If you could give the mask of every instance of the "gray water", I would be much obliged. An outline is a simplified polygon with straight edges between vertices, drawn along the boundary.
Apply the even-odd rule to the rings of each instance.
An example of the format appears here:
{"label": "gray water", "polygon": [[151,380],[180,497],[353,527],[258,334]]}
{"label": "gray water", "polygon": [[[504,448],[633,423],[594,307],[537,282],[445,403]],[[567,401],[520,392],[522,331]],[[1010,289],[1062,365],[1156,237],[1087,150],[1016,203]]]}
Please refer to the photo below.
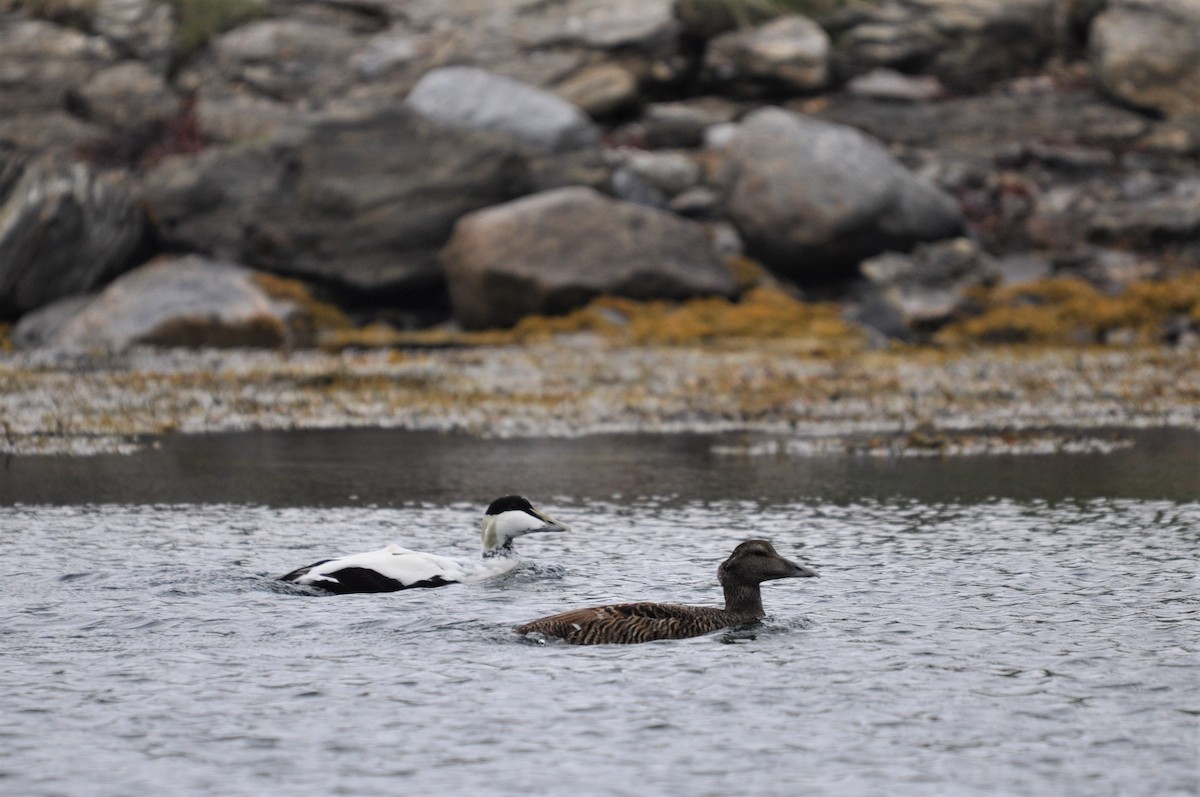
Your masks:
{"label": "gray water", "polygon": [[[1104,458],[1025,457],[987,462],[752,461],[708,456],[705,439],[603,439],[543,444],[555,468],[512,470],[512,460],[536,460],[539,444],[334,434],[321,438],[236,436],[188,441],[132,459],[10,461],[0,513],[4,554],[0,595],[0,795],[29,796],[338,794],[603,795],[1195,795],[1200,788],[1199,501],[1178,496],[1191,489],[1190,471],[1163,471],[1156,487],[1135,464],[1145,448]],[[819,568],[823,578],[770,583],[763,590],[770,618],[758,629],[648,645],[583,648],[535,644],[512,635],[512,625],[563,608],[620,600],[719,603],[715,567],[739,540],[766,536],[784,553]],[[373,549],[391,542],[473,557],[481,507],[512,485],[576,529],[571,535],[533,535],[517,542],[527,564],[493,583],[379,595],[317,597],[273,581],[273,576],[330,554]],[[219,500],[157,503],[150,496],[208,489]],[[244,482],[221,490],[230,473],[258,473],[260,502]],[[1153,470],[1171,461],[1169,445],[1143,464]],[[464,468],[450,476],[436,464],[457,457]],[[388,477],[368,479],[359,459]],[[323,460],[329,479],[309,481]],[[392,500],[376,501],[387,482]]]}

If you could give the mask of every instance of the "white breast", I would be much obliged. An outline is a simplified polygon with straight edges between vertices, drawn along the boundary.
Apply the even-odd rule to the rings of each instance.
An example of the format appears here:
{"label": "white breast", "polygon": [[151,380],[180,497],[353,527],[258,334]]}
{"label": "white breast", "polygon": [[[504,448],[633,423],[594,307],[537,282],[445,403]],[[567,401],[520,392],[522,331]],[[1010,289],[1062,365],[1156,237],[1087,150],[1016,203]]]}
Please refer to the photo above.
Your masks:
{"label": "white breast", "polygon": [[315,567],[299,579],[299,583],[318,584],[322,581],[333,581],[330,575],[347,568],[362,568],[371,570],[383,576],[397,581],[406,586],[438,578],[447,581],[461,582],[471,576],[477,569],[457,560],[434,554],[414,551],[395,545],[390,545],[380,550],[347,556],[331,560]]}

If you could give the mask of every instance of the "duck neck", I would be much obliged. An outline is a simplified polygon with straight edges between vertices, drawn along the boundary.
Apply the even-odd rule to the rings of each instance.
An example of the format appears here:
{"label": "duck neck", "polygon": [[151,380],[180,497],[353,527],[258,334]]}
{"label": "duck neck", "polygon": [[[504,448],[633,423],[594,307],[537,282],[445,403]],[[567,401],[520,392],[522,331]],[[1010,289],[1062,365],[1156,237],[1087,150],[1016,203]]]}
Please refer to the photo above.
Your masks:
{"label": "duck neck", "polygon": [[724,585],[725,607],[726,613],[745,619],[760,618],[765,616],[761,598],[761,590],[758,584],[748,585]]}
{"label": "duck neck", "polygon": [[497,557],[508,557],[514,555],[513,539],[509,538],[499,547],[487,549],[482,552],[482,558],[487,559]]}

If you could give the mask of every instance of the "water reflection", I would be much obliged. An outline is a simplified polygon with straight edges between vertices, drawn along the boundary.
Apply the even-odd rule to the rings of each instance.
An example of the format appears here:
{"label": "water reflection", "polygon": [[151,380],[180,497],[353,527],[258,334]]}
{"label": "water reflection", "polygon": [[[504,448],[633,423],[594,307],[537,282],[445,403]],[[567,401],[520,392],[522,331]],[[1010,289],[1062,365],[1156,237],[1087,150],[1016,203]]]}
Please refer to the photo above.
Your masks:
{"label": "water reflection", "polygon": [[621,435],[563,439],[480,440],[469,436],[357,429],[353,431],[230,434],[165,438],[160,447],[128,456],[8,458],[0,484],[0,503],[258,503],[272,505],[398,505],[412,501],[484,501],[508,493],[579,498],[669,496],[722,499],[743,498],[771,504],[812,497],[834,502],[870,498],[906,497],[927,502],[984,500],[1004,496],[1026,500],[1107,497],[1193,499],[1200,496],[1200,468],[1195,467],[1200,433],[1180,430],[1136,431],[1134,447],[1107,454],[965,457],[938,459],[884,459],[868,457],[722,456],[712,450],[722,439],[709,435]]}

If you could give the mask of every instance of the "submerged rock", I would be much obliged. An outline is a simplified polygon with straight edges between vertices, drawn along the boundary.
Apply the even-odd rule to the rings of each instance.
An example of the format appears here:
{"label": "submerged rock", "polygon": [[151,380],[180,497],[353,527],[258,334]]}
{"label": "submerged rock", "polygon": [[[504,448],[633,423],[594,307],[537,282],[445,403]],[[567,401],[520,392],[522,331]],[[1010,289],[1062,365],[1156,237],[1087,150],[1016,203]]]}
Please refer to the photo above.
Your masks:
{"label": "submerged rock", "polygon": [[619,201],[587,188],[566,188],[546,192],[463,216],[442,256],[455,315],[466,328],[510,326],[528,314],[560,314],[579,307],[602,293],[640,299],[679,299],[708,294],[733,296],[738,288],[727,266],[715,255],[704,226],[663,211]]}
{"label": "submerged rock", "polygon": [[727,211],[746,241],[748,253],[780,273],[799,280],[837,280],[851,276],[858,261],[883,251],[909,248],[919,242],[954,237],[964,230],[964,218],[955,200],[929,182],[915,176],[878,145],[857,130],[768,107],[751,114],[738,126],[724,149],[721,180],[725,189]]}
{"label": "submerged rock", "polygon": [[25,343],[38,341],[32,333],[36,324],[41,330],[41,344],[68,349],[99,349],[122,351],[134,345],[201,347],[257,347],[308,346],[314,342],[315,322],[304,300],[305,290],[296,284],[256,273],[237,264],[193,255],[156,261],[123,275],[89,301],[51,308],[58,317],[48,316],[21,323],[14,338]]}
{"label": "submerged rock", "polygon": [[144,216],[132,192],[124,180],[100,174],[85,164],[42,159],[26,168],[0,208],[0,314],[21,314],[66,296],[91,290],[127,267],[129,258],[142,239]]}

